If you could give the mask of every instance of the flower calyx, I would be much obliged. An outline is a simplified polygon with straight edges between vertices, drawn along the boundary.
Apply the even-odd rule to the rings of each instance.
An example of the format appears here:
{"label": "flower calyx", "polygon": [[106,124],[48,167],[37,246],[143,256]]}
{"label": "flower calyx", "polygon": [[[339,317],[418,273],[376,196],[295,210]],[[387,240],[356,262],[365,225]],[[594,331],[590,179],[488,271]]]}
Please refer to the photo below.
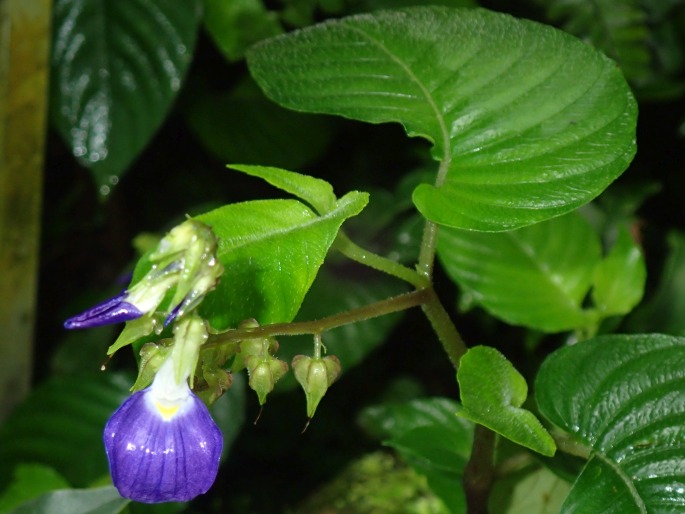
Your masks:
{"label": "flower calyx", "polygon": [[308,418],[312,418],[321,400],[324,396],[329,388],[340,374],[341,368],[339,359],[335,356],[331,355],[324,357],[312,357],[301,355],[297,355],[293,359],[291,363],[295,377],[302,387],[306,395],[307,407],[307,414]]}

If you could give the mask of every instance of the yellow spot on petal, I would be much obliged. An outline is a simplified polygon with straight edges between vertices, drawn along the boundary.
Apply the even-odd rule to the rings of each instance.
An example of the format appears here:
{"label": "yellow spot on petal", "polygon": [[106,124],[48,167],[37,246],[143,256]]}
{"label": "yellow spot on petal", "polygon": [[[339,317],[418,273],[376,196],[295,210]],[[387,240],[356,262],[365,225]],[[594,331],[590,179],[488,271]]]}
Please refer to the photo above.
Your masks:
{"label": "yellow spot on petal", "polygon": [[179,409],[179,405],[172,405],[170,406],[164,405],[159,402],[155,401],[154,403],[159,413],[165,421],[169,421],[176,414]]}

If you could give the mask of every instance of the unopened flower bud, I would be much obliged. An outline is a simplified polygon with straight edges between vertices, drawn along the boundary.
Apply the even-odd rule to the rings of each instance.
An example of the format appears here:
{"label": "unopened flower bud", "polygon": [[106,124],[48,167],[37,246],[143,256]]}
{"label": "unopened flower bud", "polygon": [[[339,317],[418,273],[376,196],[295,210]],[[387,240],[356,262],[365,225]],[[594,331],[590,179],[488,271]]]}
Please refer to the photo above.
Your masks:
{"label": "unopened flower bud", "polygon": [[307,417],[312,418],[319,403],[332,383],[336,380],[341,370],[341,366],[337,357],[331,355],[323,358],[314,358],[302,355],[296,355],[292,361],[292,366],[295,377],[302,387],[305,393],[307,402]]}
{"label": "unopened flower bud", "polygon": [[[251,356],[260,357],[267,357],[276,353],[279,347],[279,345],[275,338],[255,338],[253,339],[246,339],[240,342],[238,350],[231,369],[234,373],[246,368],[246,359]],[[244,329],[249,328],[255,328],[259,327],[259,323],[253,319],[243,321],[238,328]]]}
{"label": "unopened flower bud", "polygon": [[249,375],[249,379],[248,384],[258,395],[260,405],[264,405],[267,396],[274,388],[276,382],[286,374],[288,370],[288,364],[285,362],[271,356],[261,357],[252,355],[245,358],[245,362]]}
{"label": "unopened flower bud", "polygon": [[143,345],[140,351],[140,359],[138,375],[137,379],[131,389],[133,392],[141,390],[148,386],[152,381],[155,375],[169,355],[172,347],[164,342],[158,344],[150,342]]}
{"label": "unopened flower bud", "polygon": [[213,370],[203,368],[202,373],[202,377],[206,383],[206,388],[196,392],[197,394],[206,405],[211,405],[229,389],[233,382],[233,377],[231,373],[221,368],[211,369]]}

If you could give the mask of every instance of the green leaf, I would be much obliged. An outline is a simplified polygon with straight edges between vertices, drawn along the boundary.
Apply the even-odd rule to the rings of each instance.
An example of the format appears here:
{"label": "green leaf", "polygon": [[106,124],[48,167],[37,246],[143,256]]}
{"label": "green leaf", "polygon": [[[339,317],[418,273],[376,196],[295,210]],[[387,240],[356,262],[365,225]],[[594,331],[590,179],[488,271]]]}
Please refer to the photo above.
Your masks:
{"label": "green leaf", "polygon": [[373,432],[390,439],[385,443],[396,449],[415,470],[425,476],[432,490],[449,508],[452,513],[466,513],[465,493],[460,485],[463,471],[470,454],[473,435],[472,423],[454,416],[460,409],[459,403],[441,398],[426,398],[400,404],[388,404],[367,408],[362,415],[362,423]]}
{"label": "green leaf", "polygon": [[57,489],[69,488],[70,484],[58,473],[50,467],[38,464],[22,464],[16,467],[12,481],[0,497],[0,512],[5,513],[17,506],[44,493]]}
{"label": "green leaf", "polygon": [[508,475],[494,483],[490,496],[489,511],[498,514],[557,514],[570,489],[571,485],[548,469],[543,467],[539,467]]}
{"label": "green leaf", "polygon": [[458,442],[453,448],[464,460],[470,456],[473,436],[473,427],[472,422],[454,415],[462,408],[458,402],[447,398],[433,397],[418,399],[400,403],[386,403],[365,408],[362,412],[359,420],[364,429],[373,436],[380,439],[388,439],[397,438],[410,431],[420,427],[440,426],[453,431]]}
{"label": "green leaf", "polygon": [[646,267],[641,249],[631,236],[626,227],[621,227],[616,241],[610,252],[599,264],[595,270],[592,295],[593,300],[602,315],[607,316],[625,314],[631,311],[639,302],[643,296],[646,279]]}
{"label": "green leaf", "polygon": [[235,61],[242,58],[246,49],[256,42],[283,32],[276,13],[267,10],[261,0],[204,0],[205,12],[204,23],[208,32],[215,42],[217,46],[229,61]]}
{"label": "green leaf", "polygon": [[589,459],[562,508],[561,513],[587,514],[606,513],[636,514],[650,512],[679,512],[685,502],[685,489],[681,485],[683,480],[682,463],[685,459],[685,436],[683,432],[685,396],[682,385],[685,381],[685,339],[657,334],[640,335],[613,335],[598,337],[556,351],[542,365],[535,384],[536,397],[541,413],[554,424],[571,435],[575,441],[591,450]]}
{"label": "green leaf", "polygon": [[399,121],[410,136],[422,136],[434,144],[433,157],[443,162],[435,186],[423,184],[416,188],[412,199],[422,214],[432,221],[449,226],[483,231],[499,231],[523,226],[566,213],[594,198],[625,170],[635,152],[636,103],[624,79],[612,61],[575,38],[550,27],[484,10],[423,7],[361,15],[328,22],[260,43],[247,52],[250,71],[269,97],[282,105],[297,110],[335,114],[372,123]]}
{"label": "green leaf", "polygon": [[299,113],[285,109],[268,100],[252,80],[248,77],[229,92],[210,93],[204,89],[195,93],[187,102],[186,117],[191,128],[205,148],[223,162],[260,163],[292,169],[298,169],[317,159],[327,149],[333,138],[331,119],[321,116]]}
{"label": "green leaf", "polygon": [[10,514],[60,513],[79,514],[119,514],[131,501],[121,497],[116,489],[112,486],[91,489],[67,489],[47,493],[34,500],[30,501],[11,511]]}
{"label": "green leaf", "polygon": [[321,215],[328,213],[335,208],[337,200],[330,183],[320,179],[306,175],[273,167],[234,164],[230,164],[228,167],[246,174],[264,179],[270,184],[293,195],[309,204]]}
{"label": "green leaf", "polygon": [[296,314],[343,222],[361,211],[368,201],[368,194],[352,191],[337,201],[336,208],[323,216],[318,216],[302,203],[294,200],[274,200],[254,201],[228,205],[202,215],[197,219],[210,225],[219,239],[218,257],[224,266],[225,270],[217,289],[207,295],[200,308],[201,313],[215,329],[222,330],[236,326],[245,319],[254,318],[261,324],[291,321]]}
{"label": "green leaf", "polygon": [[106,194],[149,141],[163,120],[180,88],[193,53],[200,18],[201,2],[197,0],[133,0],[122,2],[111,2],[104,0],[56,0],[54,4],[53,37],[51,64],[51,118],[62,137],[80,162],[91,170],[102,194]]}
{"label": "green leaf", "polygon": [[535,225],[504,233],[481,233],[446,228],[439,233],[437,253],[448,274],[464,292],[493,315],[511,323],[549,332],[555,332],[589,326],[596,322],[595,314],[582,308],[583,302],[591,286],[595,266],[600,262],[601,250],[599,239],[589,224],[576,214],[573,213]]}
{"label": "green leaf", "polygon": [[[0,429],[0,484],[6,482],[12,470],[20,463],[38,463],[50,466],[75,486],[86,486],[99,477],[109,473],[102,441],[102,433],[107,420],[129,394],[129,388],[134,378],[124,374],[108,373],[81,373],[72,375],[54,377],[42,383],[31,394],[12,414]],[[58,510],[50,512],[71,512],[67,510]]]}
{"label": "green leaf", "polygon": [[527,398],[528,388],[525,380],[505,357],[493,347],[477,346],[468,350],[461,360],[457,376],[463,408],[458,415],[477,423],[483,425],[510,440],[544,455],[551,456],[555,453],[556,447],[553,439],[531,412],[521,407]]}

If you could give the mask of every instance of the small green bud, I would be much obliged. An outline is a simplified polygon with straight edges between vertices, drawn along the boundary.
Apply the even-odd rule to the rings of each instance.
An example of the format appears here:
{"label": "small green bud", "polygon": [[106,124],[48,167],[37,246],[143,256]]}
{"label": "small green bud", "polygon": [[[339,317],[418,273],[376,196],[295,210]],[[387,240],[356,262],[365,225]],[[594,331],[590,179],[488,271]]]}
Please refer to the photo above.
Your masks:
{"label": "small green bud", "polygon": [[[250,356],[265,357],[273,355],[277,352],[279,345],[275,338],[256,338],[254,339],[248,339],[244,340],[239,343],[239,348],[231,368],[234,373],[246,368],[246,358]],[[240,324],[239,328],[243,329],[248,328],[255,328],[259,327],[258,321],[251,319],[245,321]]]}
{"label": "small green bud", "polygon": [[288,364],[285,362],[269,355],[264,357],[253,355],[245,356],[245,364],[248,370],[249,376],[248,384],[258,395],[260,405],[264,405],[267,396],[274,388],[276,382],[286,374],[288,370]]}
{"label": "small green bud", "polygon": [[202,368],[202,378],[205,383],[201,389],[195,391],[196,393],[206,405],[211,405],[229,389],[233,382],[233,377],[231,373],[221,368],[210,369]]}
{"label": "small green bud", "polygon": [[341,370],[341,366],[338,358],[332,355],[321,358],[314,358],[302,355],[296,355],[292,361],[292,366],[296,380],[300,383],[305,393],[307,402],[307,416],[312,419],[318,405],[330,386],[337,378]]}
{"label": "small green bud", "polygon": [[143,389],[149,385],[162,364],[169,355],[172,348],[169,344],[170,340],[166,340],[158,344],[150,342],[143,345],[140,351],[140,362],[137,380],[130,390],[134,392]]}

